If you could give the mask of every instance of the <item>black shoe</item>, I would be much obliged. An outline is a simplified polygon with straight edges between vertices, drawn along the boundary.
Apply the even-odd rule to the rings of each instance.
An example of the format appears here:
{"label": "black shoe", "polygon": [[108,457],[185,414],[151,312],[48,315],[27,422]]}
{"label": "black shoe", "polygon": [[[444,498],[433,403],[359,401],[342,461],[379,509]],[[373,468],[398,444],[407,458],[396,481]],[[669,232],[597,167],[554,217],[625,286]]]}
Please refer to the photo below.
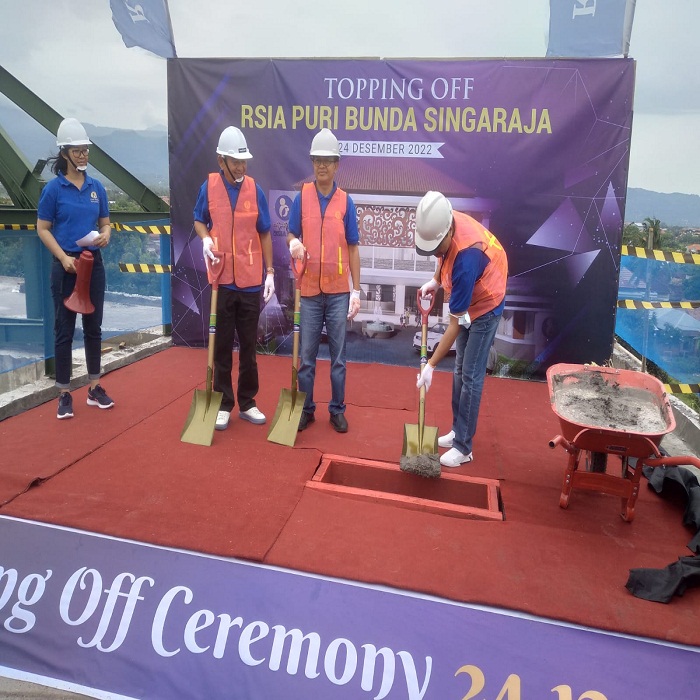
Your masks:
{"label": "black shoe", "polygon": [[97,384],[94,389],[88,389],[87,400],[87,405],[92,406],[96,406],[102,409],[108,409],[114,406],[114,402],[107,394],[100,384]]}
{"label": "black shoe", "polygon": [[348,425],[347,421],[342,413],[332,414],[330,417],[330,422],[332,426],[337,432],[342,433],[346,433],[348,430]]}
{"label": "black shoe", "polygon": [[313,413],[302,412],[301,417],[299,423],[298,430],[299,432],[305,430],[309,425],[315,421],[315,417]]}
{"label": "black shoe", "polygon": [[72,404],[72,397],[70,392],[62,392],[59,397],[57,416],[58,419],[68,419],[74,416]]}

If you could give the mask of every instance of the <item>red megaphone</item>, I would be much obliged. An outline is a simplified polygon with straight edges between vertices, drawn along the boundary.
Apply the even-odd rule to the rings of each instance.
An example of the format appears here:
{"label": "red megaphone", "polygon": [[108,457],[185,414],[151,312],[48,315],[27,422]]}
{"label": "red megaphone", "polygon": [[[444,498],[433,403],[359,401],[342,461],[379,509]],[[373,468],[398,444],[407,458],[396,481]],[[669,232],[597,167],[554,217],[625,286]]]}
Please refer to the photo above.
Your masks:
{"label": "red megaphone", "polygon": [[90,299],[90,284],[93,265],[93,254],[89,251],[83,251],[75,263],[77,274],[76,284],[72,293],[68,298],[64,299],[64,304],[66,308],[75,313],[90,314],[94,312],[95,308]]}

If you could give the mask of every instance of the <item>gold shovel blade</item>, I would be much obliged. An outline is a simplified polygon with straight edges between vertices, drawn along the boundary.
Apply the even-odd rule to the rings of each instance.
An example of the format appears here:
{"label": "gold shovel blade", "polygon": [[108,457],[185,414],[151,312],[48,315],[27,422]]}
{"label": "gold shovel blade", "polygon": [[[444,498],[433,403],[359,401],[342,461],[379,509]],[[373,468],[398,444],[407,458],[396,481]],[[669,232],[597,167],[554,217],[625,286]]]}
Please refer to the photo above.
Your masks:
{"label": "gold shovel blade", "polygon": [[415,424],[404,424],[403,456],[411,457],[421,455],[438,454],[438,431],[437,427],[424,426],[423,429],[422,441],[421,438],[419,425]]}
{"label": "gold shovel blade", "polygon": [[218,391],[195,390],[189,412],[181,436],[181,441],[199,445],[210,446],[212,442],[218,412],[224,395]]}
{"label": "gold shovel blade", "polygon": [[306,396],[305,392],[295,391],[288,389],[282,389],[277,407],[270,428],[267,439],[272,442],[288,446],[294,446]]}

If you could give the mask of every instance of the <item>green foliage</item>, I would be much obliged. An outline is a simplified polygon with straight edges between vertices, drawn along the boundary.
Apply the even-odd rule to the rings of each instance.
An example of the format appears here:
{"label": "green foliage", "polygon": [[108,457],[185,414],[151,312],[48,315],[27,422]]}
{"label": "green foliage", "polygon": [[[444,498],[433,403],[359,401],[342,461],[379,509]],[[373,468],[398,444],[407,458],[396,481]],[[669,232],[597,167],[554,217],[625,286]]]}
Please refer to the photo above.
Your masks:
{"label": "green foliage", "polygon": [[113,231],[109,245],[104,251],[104,259],[107,278],[107,290],[114,292],[118,292],[148,296],[161,296],[161,275],[152,273],[125,273],[120,271],[118,263],[142,263],[159,264],[159,253],[153,236],[142,234],[137,232]]}
{"label": "green foliage", "polygon": [[683,295],[685,300],[692,301],[700,301],[700,269],[696,266],[688,265],[688,269],[683,282]]}
{"label": "green foliage", "polygon": [[622,244],[633,247],[646,247],[646,237],[643,230],[639,228],[636,224],[632,223],[624,226],[622,237]]}
{"label": "green foliage", "polygon": [[24,277],[23,241],[19,239],[7,236],[3,236],[0,246],[0,276],[17,277]]}

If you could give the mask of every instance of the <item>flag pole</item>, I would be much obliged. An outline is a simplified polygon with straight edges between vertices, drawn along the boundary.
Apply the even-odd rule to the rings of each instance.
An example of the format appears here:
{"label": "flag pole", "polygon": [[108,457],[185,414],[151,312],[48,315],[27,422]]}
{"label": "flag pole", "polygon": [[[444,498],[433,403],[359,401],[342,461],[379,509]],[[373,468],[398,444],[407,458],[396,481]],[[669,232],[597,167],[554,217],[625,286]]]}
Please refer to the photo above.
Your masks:
{"label": "flag pole", "polygon": [[164,5],[167,18],[173,49],[174,58],[177,58],[177,54],[172,24],[171,18],[169,10],[168,0],[163,0]]}

